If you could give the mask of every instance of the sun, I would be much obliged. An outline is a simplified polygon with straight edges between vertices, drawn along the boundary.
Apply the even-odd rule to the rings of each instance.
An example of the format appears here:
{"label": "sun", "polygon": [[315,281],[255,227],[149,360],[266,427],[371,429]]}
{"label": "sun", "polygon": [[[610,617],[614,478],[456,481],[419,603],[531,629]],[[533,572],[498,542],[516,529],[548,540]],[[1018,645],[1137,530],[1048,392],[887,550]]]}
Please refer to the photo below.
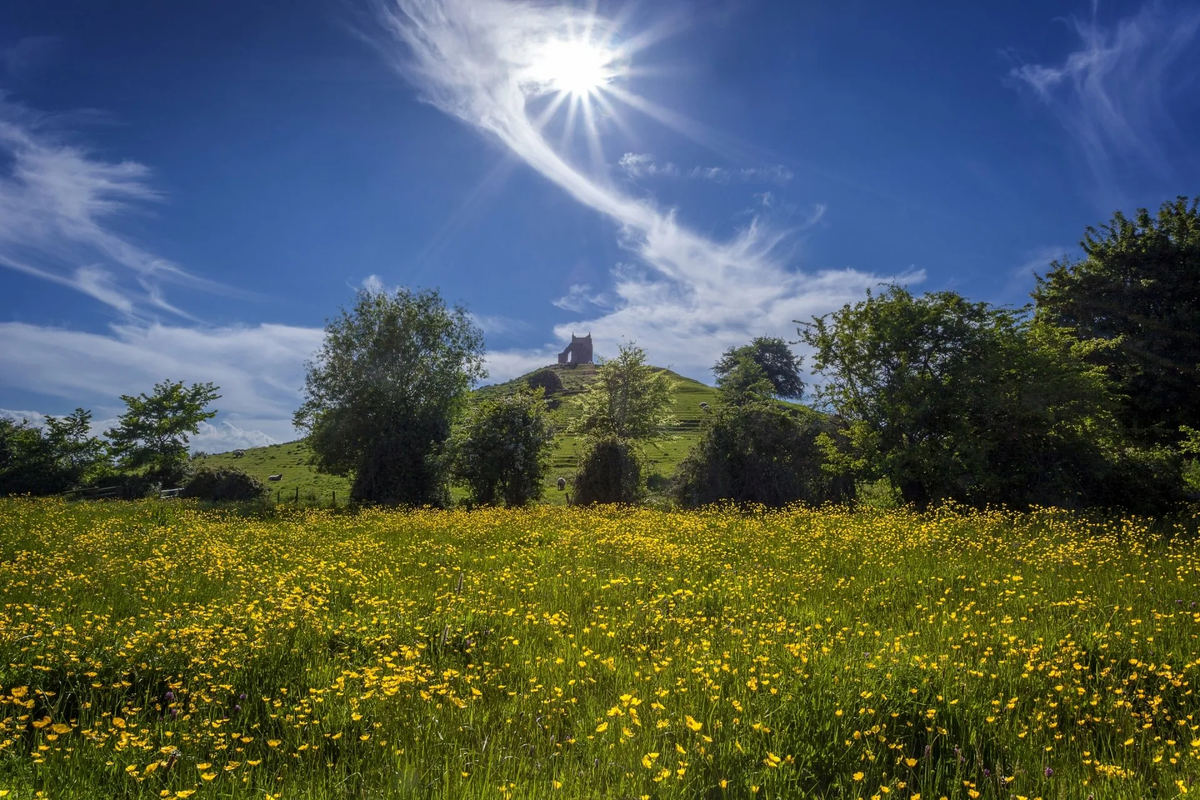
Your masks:
{"label": "sun", "polygon": [[577,98],[586,98],[602,90],[617,74],[617,55],[615,51],[597,44],[582,40],[557,40],[546,43],[541,49],[533,65],[533,71],[537,80],[550,90]]}

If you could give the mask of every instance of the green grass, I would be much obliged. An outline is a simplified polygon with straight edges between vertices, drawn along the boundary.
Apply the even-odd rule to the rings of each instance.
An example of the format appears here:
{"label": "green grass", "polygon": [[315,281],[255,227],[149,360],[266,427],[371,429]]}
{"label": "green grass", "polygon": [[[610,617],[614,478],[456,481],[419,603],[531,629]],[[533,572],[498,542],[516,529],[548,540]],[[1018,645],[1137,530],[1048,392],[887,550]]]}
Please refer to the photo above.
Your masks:
{"label": "green grass", "polygon": [[[269,475],[282,474],[282,481],[268,483],[273,496],[282,501],[292,501],[298,495],[301,503],[330,505],[335,492],[341,503],[349,497],[350,480],[318,473],[310,464],[311,452],[304,441],[246,449],[244,457],[235,458],[232,453],[213,454],[194,459],[194,466],[236,467],[266,482]],[[701,402],[716,403],[717,392],[714,388],[668,371],[676,383],[677,389],[672,410],[675,420],[666,437],[646,445],[647,477],[670,478],[678,464],[699,439],[702,417]],[[580,438],[566,432],[567,423],[577,415],[577,398],[595,379],[596,365],[585,364],[576,366],[557,366],[547,367],[558,374],[564,385],[564,392],[553,397],[551,416],[556,432],[550,471],[545,482],[544,502],[565,506],[566,494],[557,490],[556,482],[559,477],[571,478],[575,472],[580,444]],[[510,393],[525,385],[526,375],[511,381],[479,388],[478,397],[493,397]]]}
{"label": "green grass", "polygon": [[[297,497],[302,504],[332,505],[335,493],[339,506],[349,500],[350,479],[318,473],[310,462],[312,453],[306,442],[302,440],[262,447],[244,449],[244,457],[235,457],[232,452],[202,456],[192,459],[193,467],[238,468],[263,481],[271,491],[271,496],[281,501],[295,502]],[[275,482],[268,481],[269,475],[282,474],[282,480]]]}
{"label": "green grass", "polygon": [[668,513],[642,509],[564,509],[347,513],[287,507],[261,517],[167,501],[125,503],[0,500],[0,794],[17,798],[305,798],[654,798],[936,798],[1128,800],[1182,797],[1200,774],[1200,554],[1193,520],[1174,525],[1061,513],[855,513],[833,508],[772,513]]}

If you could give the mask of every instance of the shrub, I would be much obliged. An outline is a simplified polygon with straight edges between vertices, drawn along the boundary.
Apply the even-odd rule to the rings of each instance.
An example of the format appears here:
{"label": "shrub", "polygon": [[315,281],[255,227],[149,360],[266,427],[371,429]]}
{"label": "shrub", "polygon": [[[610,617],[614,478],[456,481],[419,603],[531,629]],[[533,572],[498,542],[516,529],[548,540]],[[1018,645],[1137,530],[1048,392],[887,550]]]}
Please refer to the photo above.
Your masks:
{"label": "shrub", "polygon": [[553,370],[547,369],[542,369],[529,376],[526,382],[529,388],[535,390],[539,388],[543,389],[545,397],[549,397],[554,394],[562,392],[564,388],[563,384],[560,378]]}
{"label": "shrub", "polygon": [[575,495],[573,501],[576,505],[587,505],[607,503],[633,503],[637,501],[641,488],[641,467],[632,446],[628,441],[613,437],[591,440],[580,457],[578,471],[575,478]]}
{"label": "shrub", "polygon": [[[97,493],[103,493],[104,497],[112,499],[135,500],[140,499],[153,495],[157,495],[160,485],[156,479],[142,474],[109,472],[97,476],[86,485],[79,496],[84,498],[95,497]],[[106,490],[115,490],[111,495]]]}
{"label": "shrub", "polygon": [[267,494],[267,488],[260,480],[240,470],[231,468],[211,468],[205,467],[196,471],[188,481],[181,492],[181,496],[215,502],[238,501],[258,500]]}
{"label": "shrub", "polygon": [[525,390],[508,397],[480,401],[471,408],[452,438],[452,475],[461,484],[467,486],[473,503],[494,504],[501,500],[508,506],[521,506],[541,497],[553,441],[553,430],[547,419],[546,406],[541,390]]}
{"label": "shrub", "polygon": [[816,412],[786,409],[771,402],[751,401],[745,405],[723,404],[706,428],[700,441],[677,468],[671,492],[676,502],[685,507],[696,507],[723,501],[781,507],[793,502],[821,503],[827,500],[842,499],[845,488],[822,469],[823,452],[816,438],[826,425]]}

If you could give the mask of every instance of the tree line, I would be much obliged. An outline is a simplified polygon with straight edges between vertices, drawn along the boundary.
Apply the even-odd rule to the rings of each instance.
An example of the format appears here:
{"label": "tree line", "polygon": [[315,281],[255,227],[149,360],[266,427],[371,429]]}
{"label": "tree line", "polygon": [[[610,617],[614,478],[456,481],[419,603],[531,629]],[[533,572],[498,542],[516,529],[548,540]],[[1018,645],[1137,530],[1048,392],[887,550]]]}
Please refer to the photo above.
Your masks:
{"label": "tree line", "polygon": [[[714,366],[719,398],[703,417],[701,438],[670,479],[666,494],[685,508],[723,501],[766,504],[844,502],[925,507],[950,501],[972,505],[1112,507],[1152,512],[1172,507],[1200,489],[1200,216],[1196,201],[1181,197],[1152,214],[1144,209],[1085,232],[1082,259],[1055,261],[1038,280],[1029,305],[1017,309],[974,301],[950,291],[917,294],[893,284],[828,314],[797,322],[798,341],[810,347],[815,388],[804,385],[801,360],[781,338],[761,337],[725,352]],[[354,501],[403,505],[449,506],[451,485],[461,486],[469,503],[523,505],[542,496],[554,435],[545,394],[556,378],[547,371],[508,397],[472,399],[472,387],[485,377],[483,335],[464,308],[447,306],[436,290],[360,291],[353,306],[327,322],[323,346],[306,367],[304,398],[293,423],[307,435],[318,471],[351,477]],[[128,410],[104,442],[90,435],[88,411],[48,421],[45,428],[0,420],[0,493],[59,491],[117,469],[166,484],[186,476],[186,435],[208,418],[217,387],[167,382],[149,396],[123,397]],[[670,430],[673,381],[632,342],[598,365],[595,383],[580,398],[567,430],[583,442],[570,493],[574,503],[637,502],[646,495],[646,448]]]}
{"label": "tree line", "polygon": [[[1200,220],[1196,202],[1180,197],[1152,215],[1144,209],[1085,232],[1082,259],[1056,261],[1038,280],[1030,305],[1015,309],[972,300],[950,291],[916,294],[894,284],[829,314],[799,323],[798,340],[811,348],[817,385],[807,405],[785,402],[805,395],[800,360],[782,339],[762,337],[725,353],[714,367],[721,398],[706,417],[700,441],[671,478],[669,494],[685,507],[726,500],[777,505],[798,501],[906,502],[921,507],[951,501],[976,505],[1167,508],[1197,489],[1200,412]],[[324,347],[309,369],[305,402],[294,421],[308,432],[321,469],[353,476],[356,499],[417,505],[446,503],[451,480],[464,484],[474,502],[521,504],[538,497],[552,441],[542,387],[531,386],[505,399],[468,403],[469,386],[483,375],[482,336],[463,308],[448,309],[435,290],[390,294],[363,292],[355,308],[329,323]],[[643,493],[644,447],[669,428],[671,379],[646,364],[645,352],[632,343],[601,365],[568,430],[584,439],[573,487],[575,502],[635,502]]]}
{"label": "tree line", "polygon": [[155,487],[178,487],[188,476],[188,435],[198,433],[200,424],[218,413],[206,407],[220,397],[214,384],[163,381],[155,386],[152,394],[121,395],[126,407],[114,426],[99,437],[92,433],[92,412],[81,407],[65,417],[46,417],[44,426],[0,417],[0,496],[11,494],[52,495],[87,486],[117,487],[125,495],[143,495]]}

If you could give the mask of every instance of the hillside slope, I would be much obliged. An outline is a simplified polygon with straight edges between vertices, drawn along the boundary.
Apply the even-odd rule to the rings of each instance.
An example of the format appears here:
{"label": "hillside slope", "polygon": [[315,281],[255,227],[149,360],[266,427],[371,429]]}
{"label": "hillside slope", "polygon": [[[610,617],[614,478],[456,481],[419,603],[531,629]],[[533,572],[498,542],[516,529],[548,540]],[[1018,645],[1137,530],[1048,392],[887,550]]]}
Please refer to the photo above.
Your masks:
{"label": "hillside slope", "polygon": [[[268,484],[279,500],[291,500],[298,496],[300,501],[329,505],[335,492],[340,503],[349,497],[350,480],[320,474],[309,464],[311,452],[304,440],[289,443],[246,449],[243,457],[235,458],[232,452],[197,457],[193,464],[217,467],[236,467],[264,481],[272,474],[283,475],[282,481]],[[715,388],[666,370],[677,383],[672,412],[676,420],[666,438],[646,446],[647,476],[652,490],[660,486],[674,471],[676,466],[700,438],[700,423],[704,413],[700,406],[701,402],[714,403],[718,394]],[[563,383],[564,391],[551,397],[551,416],[556,432],[550,472],[547,478],[545,500],[555,504],[565,504],[565,496],[555,488],[558,477],[571,477],[575,470],[580,444],[579,437],[566,433],[567,424],[578,414],[577,398],[595,381],[596,367],[592,363],[573,366],[554,365],[543,368],[555,372]],[[532,372],[507,382],[482,387],[475,392],[476,397],[494,397],[506,395],[525,385]]]}

